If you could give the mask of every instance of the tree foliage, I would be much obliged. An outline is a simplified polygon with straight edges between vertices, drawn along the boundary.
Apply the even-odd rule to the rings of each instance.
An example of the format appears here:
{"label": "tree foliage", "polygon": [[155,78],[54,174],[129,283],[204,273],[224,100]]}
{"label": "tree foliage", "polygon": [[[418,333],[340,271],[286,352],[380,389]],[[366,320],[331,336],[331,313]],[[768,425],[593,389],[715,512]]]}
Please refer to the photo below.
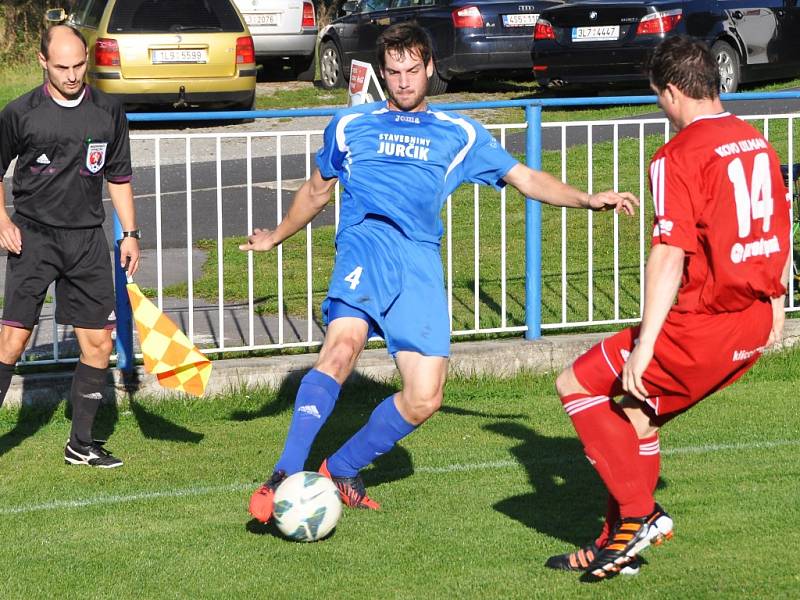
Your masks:
{"label": "tree foliage", "polygon": [[317,0],[317,5],[316,7],[318,24],[320,28],[329,23],[336,18],[342,5],[347,0]]}
{"label": "tree foliage", "polygon": [[30,59],[30,50],[40,36],[44,23],[44,14],[47,8],[67,7],[67,1],[51,0],[4,0],[0,5],[0,57],[4,62]]}

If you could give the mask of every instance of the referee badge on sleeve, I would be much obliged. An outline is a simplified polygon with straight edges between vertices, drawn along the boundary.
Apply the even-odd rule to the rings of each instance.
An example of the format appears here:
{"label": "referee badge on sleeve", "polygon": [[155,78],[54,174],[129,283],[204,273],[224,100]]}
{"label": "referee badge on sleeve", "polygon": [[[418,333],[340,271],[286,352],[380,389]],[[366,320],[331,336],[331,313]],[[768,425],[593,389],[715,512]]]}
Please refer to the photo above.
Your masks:
{"label": "referee badge on sleeve", "polygon": [[98,173],[104,166],[106,157],[107,143],[88,143],[85,164],[88,171],[94,174]]}

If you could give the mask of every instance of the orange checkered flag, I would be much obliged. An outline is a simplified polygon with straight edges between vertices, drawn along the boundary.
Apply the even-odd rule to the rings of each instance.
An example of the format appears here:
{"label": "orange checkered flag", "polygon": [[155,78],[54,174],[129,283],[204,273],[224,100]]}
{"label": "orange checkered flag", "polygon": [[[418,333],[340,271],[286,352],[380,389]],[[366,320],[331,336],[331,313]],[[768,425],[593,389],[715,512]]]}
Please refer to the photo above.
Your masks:
{"label": "orange checkered flag", "polygon": [[144,296],[139,287],[128,278],[127,290],[132,310],[132,315],[138,331],[145,369],[147,373],[155,374],[162,386],[198,396],[203,395],[210,377],[212,367],[211,363],[189,340],[186,336],[166,315]]}

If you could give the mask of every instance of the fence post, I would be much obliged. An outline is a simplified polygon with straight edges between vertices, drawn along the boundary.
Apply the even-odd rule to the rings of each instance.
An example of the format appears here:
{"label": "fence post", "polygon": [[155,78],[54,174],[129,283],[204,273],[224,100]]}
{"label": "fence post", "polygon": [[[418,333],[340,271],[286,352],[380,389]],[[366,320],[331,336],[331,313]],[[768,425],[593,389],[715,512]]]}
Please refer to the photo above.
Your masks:
{"label": "fence post", "polygon": [[116,304],[115,308],[116,320],[116,337],[115,346],[117,358],[115,367],[129,373],[134,368],[132,321],[132,313],[126,287],[127,283],[126,273],[120,263],[120,250],[118,240],[122,239],[122,227],[115,212],[113,222],[114,263],[113,267],[115,283]]}
{"label": "fence post", "polygon": [[[531,340],[541,338],[541,204],[534,199],[526,198],[525,221],[525,250],[526,264],[525,287],[526,339]],[[529,167],[540,170],[542,165],[542,105],[529,105],[524,106],[527,125],[526,138],[526,163]]]}

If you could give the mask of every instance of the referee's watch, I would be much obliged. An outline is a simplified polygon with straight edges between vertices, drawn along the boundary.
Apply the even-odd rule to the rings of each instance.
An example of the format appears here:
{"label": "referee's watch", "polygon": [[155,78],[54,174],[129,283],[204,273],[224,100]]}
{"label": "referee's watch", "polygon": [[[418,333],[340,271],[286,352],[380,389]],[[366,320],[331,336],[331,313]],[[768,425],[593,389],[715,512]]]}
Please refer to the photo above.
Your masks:
{"label": "referee's watch", "polygon": [[123,231],[122,234],[122,239],[129,238],[133,238],[138,240],[142,238],[142,234],[140,229],[134,229],[136,230]]}

